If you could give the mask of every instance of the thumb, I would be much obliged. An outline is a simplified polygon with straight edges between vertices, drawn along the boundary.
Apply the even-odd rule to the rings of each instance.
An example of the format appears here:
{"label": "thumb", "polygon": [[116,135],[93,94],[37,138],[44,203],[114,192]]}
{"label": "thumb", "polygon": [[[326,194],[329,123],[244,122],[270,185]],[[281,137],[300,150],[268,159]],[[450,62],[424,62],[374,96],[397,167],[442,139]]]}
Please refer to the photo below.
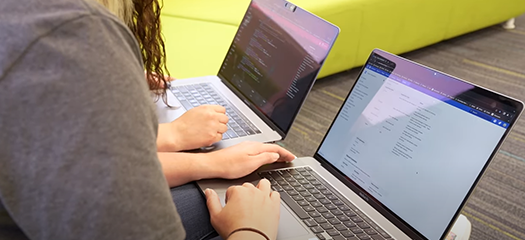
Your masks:
{"label": "thumb", "polygon": [[257,160],[255,161],[259,162],[261,165],[266,164],[267,164],[275,162],[280,158],[280,155],[278,153],[272,152],[264,152],[253,157]]}
{"label": "thumb", "polygon": [[207,200],[207,206],[211,217],[212,216],[213,217],[219,214],[222,210],[222,206],[220,202],[219,198],[217,194],[214,190],[210,189],[206,189],[205,192],[205,193]]}

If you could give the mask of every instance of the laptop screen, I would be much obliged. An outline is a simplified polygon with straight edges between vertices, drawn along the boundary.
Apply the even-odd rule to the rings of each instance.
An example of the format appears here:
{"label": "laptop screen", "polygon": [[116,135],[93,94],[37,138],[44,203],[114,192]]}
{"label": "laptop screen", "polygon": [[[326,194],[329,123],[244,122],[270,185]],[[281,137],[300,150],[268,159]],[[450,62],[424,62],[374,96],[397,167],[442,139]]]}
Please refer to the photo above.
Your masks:
{"label": "laptop screen", "polygon": [[428,239],[439,239],[457,214],[509,128],[521,111],[522,105],[518,102],[465,82],[376,49],[369,58],[358,79],[319,148],[317,154],[344,175],[350,184],[360,186],[356,189],[369,198],[377,206],[387,212],[389,216],[408,224],[411,229]]}
{"label": "laptop screen", "polygon": [[220,78],[227,81],[239,91],[247,99],[247,104],[258,109],[276,125],[282,132],[287,133],[310,89],[339,32],[338,28],[310,13],[282,0],[253,0],[250,5],[240,25],[237,33],[218,74]]}

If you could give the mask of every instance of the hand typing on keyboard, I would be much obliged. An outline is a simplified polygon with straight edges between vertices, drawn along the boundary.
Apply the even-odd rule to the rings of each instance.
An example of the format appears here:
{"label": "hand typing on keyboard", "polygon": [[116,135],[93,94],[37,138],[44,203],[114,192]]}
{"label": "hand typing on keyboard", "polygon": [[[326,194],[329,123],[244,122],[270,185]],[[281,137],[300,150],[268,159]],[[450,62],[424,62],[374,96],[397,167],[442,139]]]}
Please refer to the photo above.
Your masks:
{"label": "hand typing on keyboard", "polygon": [[214,152],[206,153],[210,155],[207,161],[208,168],[214,169],[215,173],[210,178],[214,178],[234,179],[243,177],[253,172],[263,165],[278,162],[288,162],[293,161],[296,157],[289,151],[275,144],[265,144],[258,142],[242,142],[242,143],[223,149]]}
{"label": "hand typing on keyboard", "polygon": [[[223,239],[266,239],[275,240],[277,236],[277,232],[279,220],[280,202],[280,194],[272,189],[269,181],[262,179],[256,187],[250,183],[246,183],[241,186],[233,186],[228,189],[226,195],[226,205],[222,207],[216,192],[210,189],[206,189],[207,204],[210,214],[212,223],[214,227]],[[238,231],[245,228],[255,229],[251,231],[244,230]]]}
{"label": "hand typing on keyboard", "polygon": [[159,126],[157,141],[157,147],[159,152],[172,152],[196,149],[202,147],[209,146],[222,139],[223,135],[228,129],[227,124],[229,119],[226,115],[226,110],[224,107],[216,105],[203,105],[191,109],[171,123],[161,124]]}

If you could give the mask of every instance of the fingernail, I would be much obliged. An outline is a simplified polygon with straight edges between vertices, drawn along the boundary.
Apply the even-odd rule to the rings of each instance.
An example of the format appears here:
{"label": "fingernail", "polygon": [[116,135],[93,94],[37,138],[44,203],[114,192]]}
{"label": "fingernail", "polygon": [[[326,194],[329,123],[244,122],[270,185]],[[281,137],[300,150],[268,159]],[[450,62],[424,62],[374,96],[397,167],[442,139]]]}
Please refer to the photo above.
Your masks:
{"label": "fingernail", "polygon": [[205,191],[205,195],[209,195],[211,192],[209,191],[212,191],[208,188],[206,189],[205,189],[204,193]]}
{"label": "fingernail", "polygon": [[276,160],[280,158],[280,155],[277,153],[272,153],[272,159]]}

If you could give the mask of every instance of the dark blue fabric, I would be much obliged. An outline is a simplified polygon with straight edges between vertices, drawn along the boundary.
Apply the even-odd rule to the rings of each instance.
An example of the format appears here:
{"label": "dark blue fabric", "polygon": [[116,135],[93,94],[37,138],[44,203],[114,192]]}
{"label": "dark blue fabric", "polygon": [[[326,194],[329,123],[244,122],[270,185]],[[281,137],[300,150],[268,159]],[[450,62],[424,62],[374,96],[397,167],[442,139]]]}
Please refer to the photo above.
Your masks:
{"label": "dark blue fabric", "polygon": [[186,240],[223,240],[218,235],[212,226],[210,220],[210,216],[206,204],[205,196],[195,182],[169,189],[171,190],[171,194],[186,231]]}

